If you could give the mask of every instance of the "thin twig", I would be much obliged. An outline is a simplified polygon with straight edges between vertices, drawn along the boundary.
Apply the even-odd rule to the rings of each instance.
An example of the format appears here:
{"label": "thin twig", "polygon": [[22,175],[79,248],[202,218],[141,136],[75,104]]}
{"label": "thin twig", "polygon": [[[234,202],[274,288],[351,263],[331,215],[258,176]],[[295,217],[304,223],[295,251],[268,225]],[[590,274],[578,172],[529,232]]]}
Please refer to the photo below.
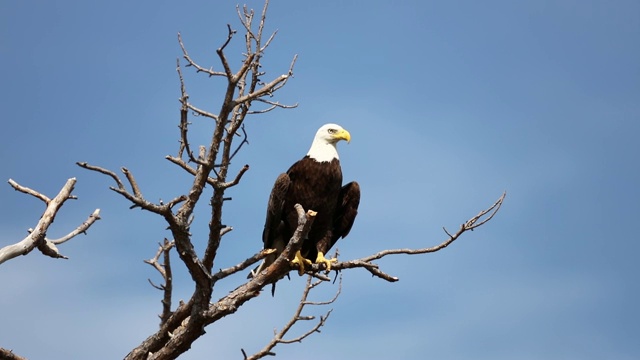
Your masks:
{"label": "thin twig", "polygon": [[83,168],[101,173],[111,177],[117,182],[118,188],[110,187],[111,190],[123,196],[133,204],[130,208],[140,207],[145,210],[164,216],[169,216],[171,213],[171,209],[168,205],[164,204],[157,205],[143,198],[140,190],[135,179],[130,171],[124,167],[120,168],[127,178],[134,193],[132,195],[124,186],[124,185],[115,173],[100,167],[91,165],[85,162],[76,162],[77,165]]}
{"label": "thin twig", "polygon": [[131,187],[134,195],[137,198],[143,198],[142,194],[136,181],[133,175],[127,168],[123,167],[122,166],[121,170],[125,175],[125,176],[130,184]]}
{"label": "thin twig", "polygon": [[231,28],[230,24],[227,24],[228,31],[228,35],[226,40],[222,46],[216,50],[223,65],[224,71],[225,69],[224,75],[229,80],[233,78],[233,74],[230,67],[225,55],[224,54],[224,50],[231,40],[236,31]]}
{"label": "thin twig", "polygon": [[8,182],[16,191],[19,191],[29,195],[31,195],[41,200],[46,204],[48,204],[51,200],[46,196],[34,190],[24,186],[18,184],[18,183],[11,179],[9,179]]}
{"label": "thin twig", "polygon": [[197,72],[203,72],[207,74],[211,77],[212,76],[225,76],[225,73],[221,72],[217,72],[212,69],[213,68],[207,69],[200,66],[194,61],[192,59],[189,55],[183,43],[182,38],[180,33],[178,33],[178,38],[179,44],[183,53],[183,57],[186,61],[187,59],[188,65],[186,66],[191,66],[195,68]]}
{"label": "thin twig", "polygon": [[181,104],[179,130],[180,128],[180,146],[178,152],[178,158],[181,159],[185,150],[187,151],[187,155],[191,161],[197,164],[201,164],[199,160],[195,158],[192,151],[191,151],[188,139],[188,125],[189,127],[188,116],[189,105],[188,101],[189,97],[186,92],[186,88],[180,65],[179,58],[177,60],[176,70],[179,76],[181,92],[181,96],[179,100]]}
{"label": "thin twig", "polygon": [[100,209],[96,209],[89,217],[88,219],[70,233],[61,238],[52,240],[46,239],[55,245],[61,244],[67,241],[80,234],[86,234],[86,230],[97,220],[101,219],[100,216]]}
{"label": "thin twig", "polygon": [[270,105],[269,107],[264,109],[258,110],[252,110],[247,112],[247,114],[261,114],[269,112],[277,108],[288,109],[298,108],[298,103],[291,105],[280,104],[279,102],[275,101],[275,102],[260,98],[257,99],[255,99],[255,101],[262,102],[267,104]]}
{"label": "thin twig", "polygon": [[[170,258],[170,250],[175,246],[175,242],[165,238],[164,243],[160,245],[158,250],[153,258],[148,260],[144,260],[144,262],[154,267],[160,274],[164,280],[164,284],[159,286],[154,284],[150,279],[148,279],[150,284],[155,288],[164,291],[163,301],[162,299],[163,309],[160,317],[161,321],[160,325],[162,326],[168,319],[172,312],[171,311],[172,286],[173,282]],[[161,255],[163,256],[163,263],[158,262]]]}
{"label": "thin twig", "polygon": [[193,105],[187,102],[186,106],[191,110],[198,116],[202,116],[210,118],[216,121],[218,121],[219,117],[218,116],[214,114],[198,108]]}
{"label": "thin twig", "polygon": [[249,166],[248,164],[243,166],[239,172],[234,180],[220,184],[217,184],[216,187],[221,188],[228,188],[237,185],[241,179],[245,172],[249,170]]}
{"label": "thin twig", "polygon": [[247,132],[246,133],[244,122],[240,128],[243,134],[243,138],[241,142],[235,150],[230,156],[229,160],[232,160],[242,147],[245,144],[249,144]]}
{"label": "thin twig", "polygon": [[288,344],[297,342],[301,342],[306,338],[316,332],[320,332],[320,328],[325,324],[333,309],[330,309],[324,316],[320,316],[320,320],[310,329],[299,336],[289,339],[283,339],[291,329],[298,321],[311,320],[316,318],[313,316],[301,316],[303,309],[308,305],[318,306],[323,305],[328,305],[334,303],[340,295],[342,288],[342,275],[340,278],[338,289],[334,297],[327,301],[318,302],[308,301],[308,296],[311,290],[323,281],[312,282],[313,277],[309,275],[298,306],[296,310],[289,320],[280,331],[275,333],[274,336],[265,347],[251,356],[247,356],[245,350],[241,349],[245,360],[256,360],[268,356],[272,356],[276,354],[272,350],[279,344]]}
{"label": "thin twig", "polygon": [[[170,156],[165,156],[165,160],[166,159],[182,168],[190,174],[195,176],[197,174],[197,170],[191,167],[185,162],[181,158]],[[217,180],[211,177],[207,177],[206,183],[212,186],[217,186],[218,182]]]}
{"label": "thin twig", "polygon": [[77,165],[83,168],[101,173],[111,177],[115,181],[117,185],[119,190],[125,190],[124,184],[122,182],[116,174],[112,171],[96,166],[91,165],[86,162],[76,162]]}
{"label": "thin twig", "polygon": [[231,267],[219,270],[218,272],[212,275],[213,282],[220,280],[245,269],[256,263],[275,251],[274,249],[265,249],[236,265]]}

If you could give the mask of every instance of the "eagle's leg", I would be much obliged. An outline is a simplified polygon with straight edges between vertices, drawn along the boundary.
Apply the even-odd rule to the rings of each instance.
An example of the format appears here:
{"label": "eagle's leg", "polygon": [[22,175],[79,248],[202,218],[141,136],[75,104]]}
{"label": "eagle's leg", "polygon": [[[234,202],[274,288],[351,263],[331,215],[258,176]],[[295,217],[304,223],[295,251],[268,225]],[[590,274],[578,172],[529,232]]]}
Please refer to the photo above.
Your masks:
{"label": "eagle's leg", "polygon": [[299,274],[300,276],[304,275],[305,271],[305,264],[307,265],[311,265],[312,263],[311,261],[307,259],[302,256],[300,251],[298,250],[296,253],[294,258],[290,263],[291,266],[297,265]]}
{"label": "eagle's leg", "polygon": [[324,264],[326,268],[326,272],[330,272],[331,268],[331,264],[337,262],[337,258],[326,259],[323,253],[319,251],[315,262],[317,264]]}

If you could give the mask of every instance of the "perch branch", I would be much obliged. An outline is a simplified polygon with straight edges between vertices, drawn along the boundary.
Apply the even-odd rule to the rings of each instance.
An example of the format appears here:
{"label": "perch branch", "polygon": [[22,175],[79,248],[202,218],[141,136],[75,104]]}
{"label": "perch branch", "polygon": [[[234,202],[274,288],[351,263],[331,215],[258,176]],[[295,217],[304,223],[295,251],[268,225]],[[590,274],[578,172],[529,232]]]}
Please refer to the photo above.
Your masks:
{"label": "perch branch", "polygon": [[[332,267],[333,270],[339,270],[353,268],[364,268],[375,276],[391,282],[399,281],[398,278],[387,274],[380,270],[377,264],[371,262],[377,260],[389,255],[401,254],[412,255],[430,253],[444,249],[460,237],[464,232],[477,228],[493,218],[501,207],[506,196],[506,191],[498,199],[495,203],[486,209],[481,211],[476,215],[461,225],[457,232],[453,234],[447,232],[448,238],[438,245],[431,247],[416,249],[394,249],[384,250],[372,255],[359,259],[336,263]],[[323,267],[313,264],[312,271],[321,271]]]}

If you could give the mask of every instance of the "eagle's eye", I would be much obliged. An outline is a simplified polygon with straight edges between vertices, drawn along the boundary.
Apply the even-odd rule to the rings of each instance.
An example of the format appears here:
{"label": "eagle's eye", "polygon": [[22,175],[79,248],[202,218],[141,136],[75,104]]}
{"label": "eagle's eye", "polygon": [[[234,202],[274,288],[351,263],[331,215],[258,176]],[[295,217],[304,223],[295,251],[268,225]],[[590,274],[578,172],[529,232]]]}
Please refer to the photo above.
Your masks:
{"label": "eagle's eye", "polygon": [[328,129],[328,133],[330,134],[334,134],[338,131],[335,129]]}

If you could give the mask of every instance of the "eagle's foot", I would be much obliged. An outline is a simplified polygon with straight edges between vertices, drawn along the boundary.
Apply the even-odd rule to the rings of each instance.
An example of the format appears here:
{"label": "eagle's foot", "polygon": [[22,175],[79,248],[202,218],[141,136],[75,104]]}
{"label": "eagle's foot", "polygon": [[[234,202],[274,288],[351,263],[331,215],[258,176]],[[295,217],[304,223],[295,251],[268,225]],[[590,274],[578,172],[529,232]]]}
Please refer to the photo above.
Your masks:
{"label": "eagle's foot", "polygon": [[297,265],[298,269],[298,272],[300,276],[304,275],[305,271],[305,265],[311,265],[312,263],[311,261],[305,258],[301,255],[300,251],[297,251],[294,258],[290,263],[291,266]]}
{"label": "eagle's foot", "polygon": [[338,262],[337,258],[326,259],[323,253],[319,251],[315,262],[317,264],[324,264],[326,268],[326,273],[330,272],[332,263]]}

